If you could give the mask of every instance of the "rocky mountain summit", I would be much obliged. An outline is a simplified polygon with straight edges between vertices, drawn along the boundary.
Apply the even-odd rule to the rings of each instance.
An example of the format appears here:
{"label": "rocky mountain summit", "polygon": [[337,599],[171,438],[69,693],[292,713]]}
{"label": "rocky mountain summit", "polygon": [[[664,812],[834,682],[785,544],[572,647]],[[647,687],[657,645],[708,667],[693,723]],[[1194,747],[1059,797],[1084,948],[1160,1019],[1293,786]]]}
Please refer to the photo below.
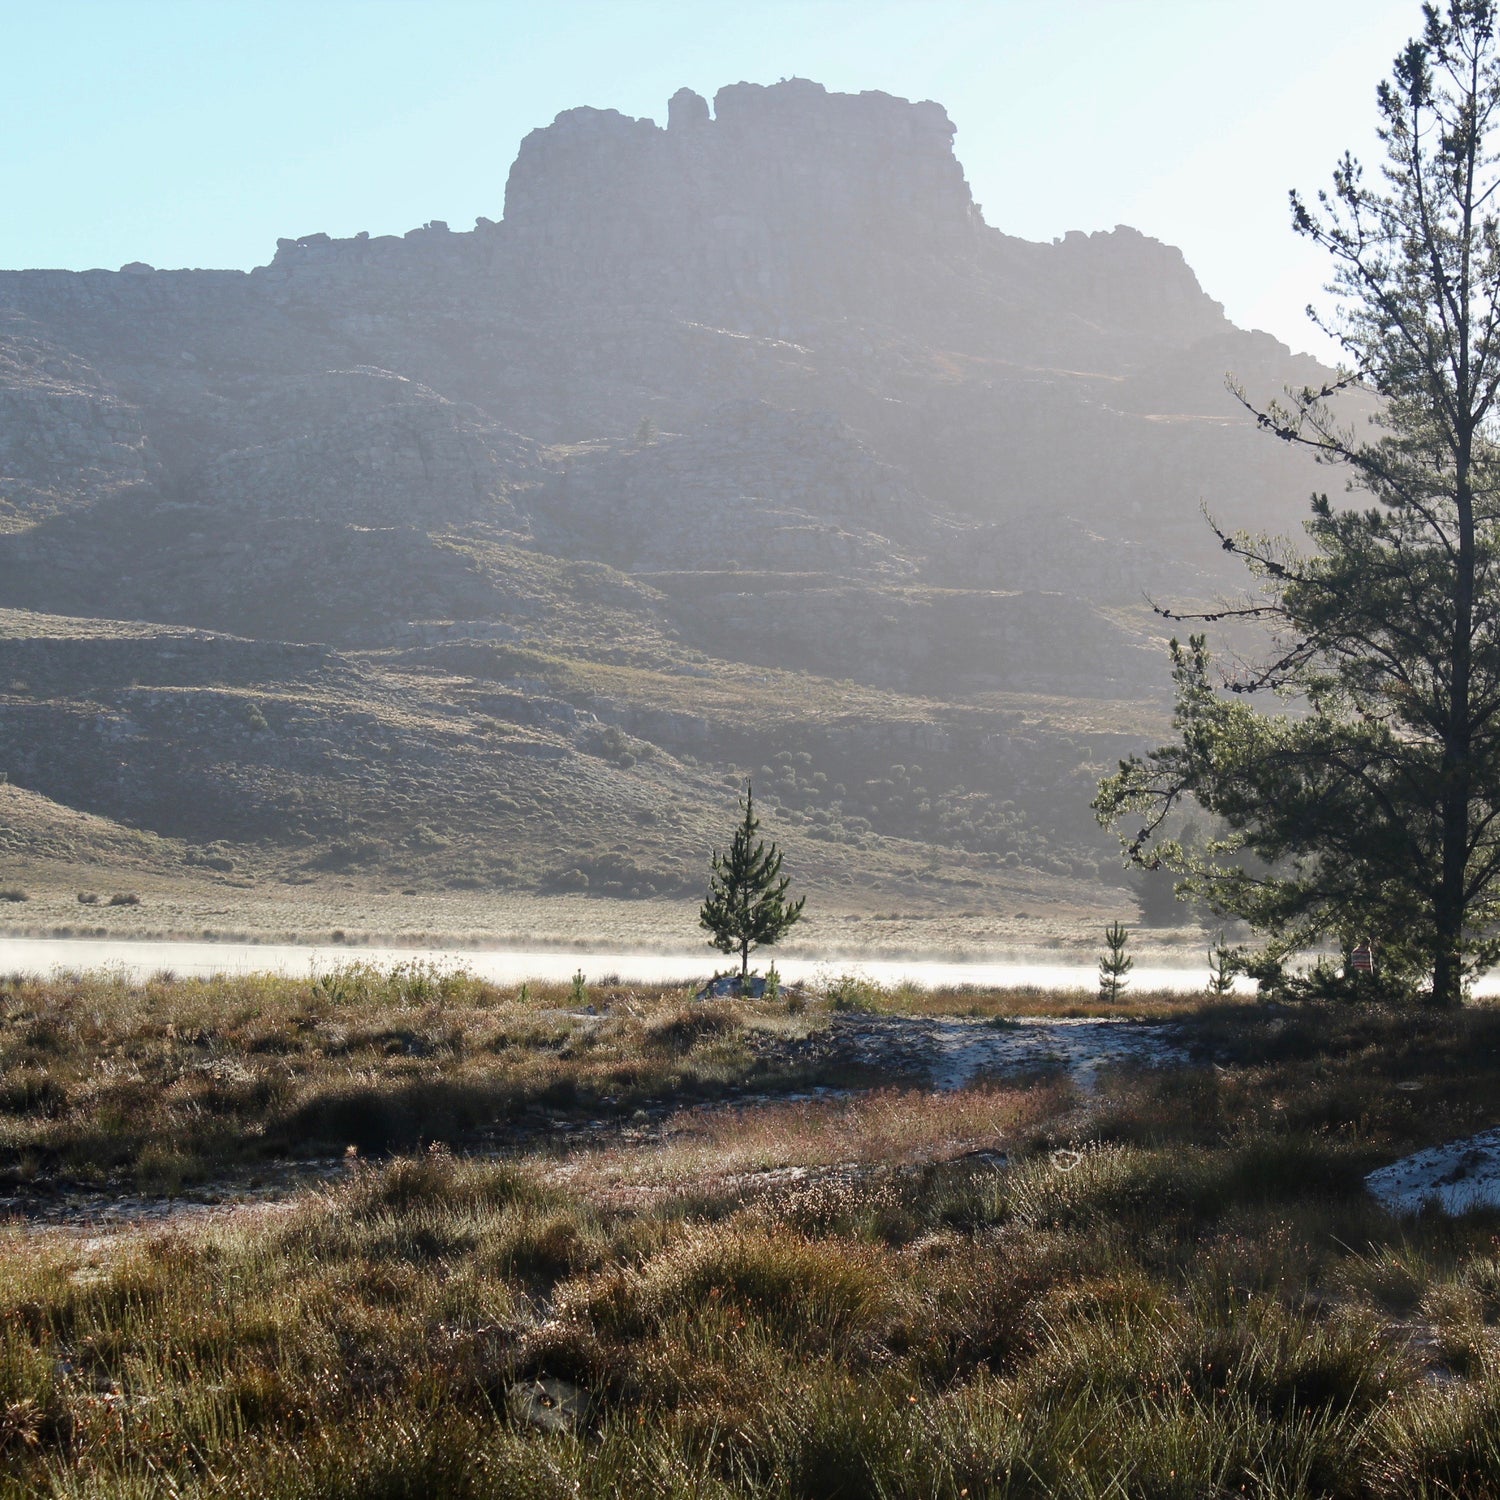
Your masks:
{"label": "rocky mountain summit", "polygon": [[209,856],[270,878],[513,885],[643,896],[692,890],[741,777],[752,773],[802,874],[832,891],[856,869],[915,900],[950,900],[955,883],[1004,905],[1042,888],[1107,905],[1120,877],[1086,809],[1093,775],[1158,722],[1166,699],[1160,632],[1142,596],[1207,597],[1229,582],[1199,506],[1257,530],[1293,527],[1314,475],[1255,431],[1223,388],[1227,369],[1255,390],[1318,378],[1315,364],[1228,322],[1176,251],[1128,228],[1029,244],[988,225],[970,196],[942,107],[795,80],[672,97],[665,126],[595,109],[571,109],[521,142],[500,218],[459,233],[436,221],[401,236],[291,237],[255,270],[0,271],[0,770],[50,803],[151,835],[156,858],[201,870]]}

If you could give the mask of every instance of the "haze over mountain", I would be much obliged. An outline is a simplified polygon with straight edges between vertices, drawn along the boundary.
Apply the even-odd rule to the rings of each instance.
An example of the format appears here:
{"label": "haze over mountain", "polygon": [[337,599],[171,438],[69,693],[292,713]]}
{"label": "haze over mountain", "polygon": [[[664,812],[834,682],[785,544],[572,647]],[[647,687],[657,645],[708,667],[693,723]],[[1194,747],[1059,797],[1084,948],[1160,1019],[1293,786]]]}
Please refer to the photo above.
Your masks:
{"label": "haze over mountain", "polygon": [[1097,772],[1159,729],[1167,707],[1164,631],[1143,597],[1203,598],[1239,583],[1199,515],[1202,500],[1233,525],[1293,530],[1317,473],[1257,431],[1223,387],[1227,370],[1261,393],[1322,379],[1321,367],[1227,321],[1177,251],[1131,229],[1030,244],[985,223],[972,202],[941,106],[790,81],[672,97],[665,126],[584,107],[527,136],[509,173],[502,219],[460,233],[433,222],[400,237],[286,238],[256,271],[0,272],[0,765],[10,776],[6,875],[47,869],[64,885],[90,860],[232,882],[571,891],[677,902],[698,891],[747,773],[796,874],[831,909],[899,900],[920,909],[1112,911],[1125,902],[1112,844],[1086,809]]}

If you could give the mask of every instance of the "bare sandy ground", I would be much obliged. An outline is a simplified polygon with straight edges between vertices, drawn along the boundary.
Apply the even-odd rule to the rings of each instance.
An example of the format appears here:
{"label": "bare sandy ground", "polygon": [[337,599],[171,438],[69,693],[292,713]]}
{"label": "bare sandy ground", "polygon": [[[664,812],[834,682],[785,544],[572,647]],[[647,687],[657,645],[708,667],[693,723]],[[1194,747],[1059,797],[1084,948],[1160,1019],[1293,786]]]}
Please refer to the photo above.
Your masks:
{"label": "bare sandy ground", "polygon": [[1370,1174],[1365,1181],[1373,1196],[1395,1214],[1415,1214],[1431,1207],[1449,1215],[1460,1215],[1476,1209],[1500,1207],[1500,1129],[1494,1129],[1415,1153]]}

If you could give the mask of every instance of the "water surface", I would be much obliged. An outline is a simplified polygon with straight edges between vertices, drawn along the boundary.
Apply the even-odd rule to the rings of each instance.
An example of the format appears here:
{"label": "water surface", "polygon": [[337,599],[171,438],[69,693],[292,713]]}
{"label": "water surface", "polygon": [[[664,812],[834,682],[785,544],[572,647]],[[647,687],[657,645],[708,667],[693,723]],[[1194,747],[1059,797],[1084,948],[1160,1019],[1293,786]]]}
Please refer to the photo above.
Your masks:
{"label": "water surface", "polygon": [[[223,943],[200,941],[0,937],[0,972],[52,974],[62,971],[113,970],[141,979],[164,969],[185,977],[270,971],[297,977],[362,961],[385,967],[412,961],[465,969],[494,982],[567,981],[579,970],[590,983],[615,975],[623,982],[688,982],[707,979],[724,961],[710,951],[693,954],[491,950],[428,947]],[[913,959],[825,960],[774,957],[784,982],[854,974],[888,987],[906,982],[925,988],[953,986],[1032,986],[1050,991],[1095,990],[1098,970],[1094,964],[1005,961],[938,961]],[[1206,987],[1207,968],[1138,967],[1129,975],[1132,988],[1188,992]],[[757,955],[762,973],[772,955]]]}
{"label": "water surface", "polygon": [[[580,970],[591,984],[613,977],[627,983],[703,981],[724,964],[714,953],[617,953],[383,946],[223,943],[202,941],[0,937],[0,973],[111,970],[139,979],[165,969],[186,977],[268,971],[299,977],[362,961],[385,967],[411,962],[464,969],[493,982],[568,981]],[[957,986],[1032,987],[1048,991],[1097,990],[1096,963],[1051,963],[1011,959],[944,961],[900,958],[863,960],[790,958],[762,953],[756,956],[762,973],[772,956],[784,982],[854,974],[890,988],[906,982],[926,989]],[[1206,967],[1136,966],[1128,977],[1132,990],[1204,991],[1210,975]],[[1476,981],[1475,995],[1500,996],[1500,970]],[[1240,977],[1237,990],[1252,993],[1253,983]]]}

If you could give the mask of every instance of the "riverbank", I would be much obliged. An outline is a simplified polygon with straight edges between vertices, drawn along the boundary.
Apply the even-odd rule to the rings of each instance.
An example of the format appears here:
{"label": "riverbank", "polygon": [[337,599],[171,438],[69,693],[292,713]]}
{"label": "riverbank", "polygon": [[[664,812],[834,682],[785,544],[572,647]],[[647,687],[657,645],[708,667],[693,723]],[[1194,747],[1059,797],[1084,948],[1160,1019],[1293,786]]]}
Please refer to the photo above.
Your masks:
{"label": "riverbank", "polygon": [[[721,967],[725,959],[705,945],[696,952],[503,949],[496,947],[373,947],[347,943],[317,945],[102,938],[39,938],[0,934],[0,973],[48,975],[100,971],[139,981],[161,973],[200,978],[268,972],[294,978],[324,973],[356,964],[383,968],[414,964],[432,970],[460,972],[497,984],[570,982],[577,972],[593,982],[699,986]],[[844,975],[889,989],[907,987],[936,990],[964,987],[1090,992],[1097,987],[1097,962],[1064,962],[1068,955],[1056,950],[1021,950],[991,957],[954,961],[908,958],[797,957],[776,948],[756,955],[760,973],[774,965],[784,982],[826,986]],[[1208,983],[1208,968],[1138,964],[1131,976],[1135,990],[1202,993]],[[1238,988],[1248,994],[1254,986],[1242,979]]]}

